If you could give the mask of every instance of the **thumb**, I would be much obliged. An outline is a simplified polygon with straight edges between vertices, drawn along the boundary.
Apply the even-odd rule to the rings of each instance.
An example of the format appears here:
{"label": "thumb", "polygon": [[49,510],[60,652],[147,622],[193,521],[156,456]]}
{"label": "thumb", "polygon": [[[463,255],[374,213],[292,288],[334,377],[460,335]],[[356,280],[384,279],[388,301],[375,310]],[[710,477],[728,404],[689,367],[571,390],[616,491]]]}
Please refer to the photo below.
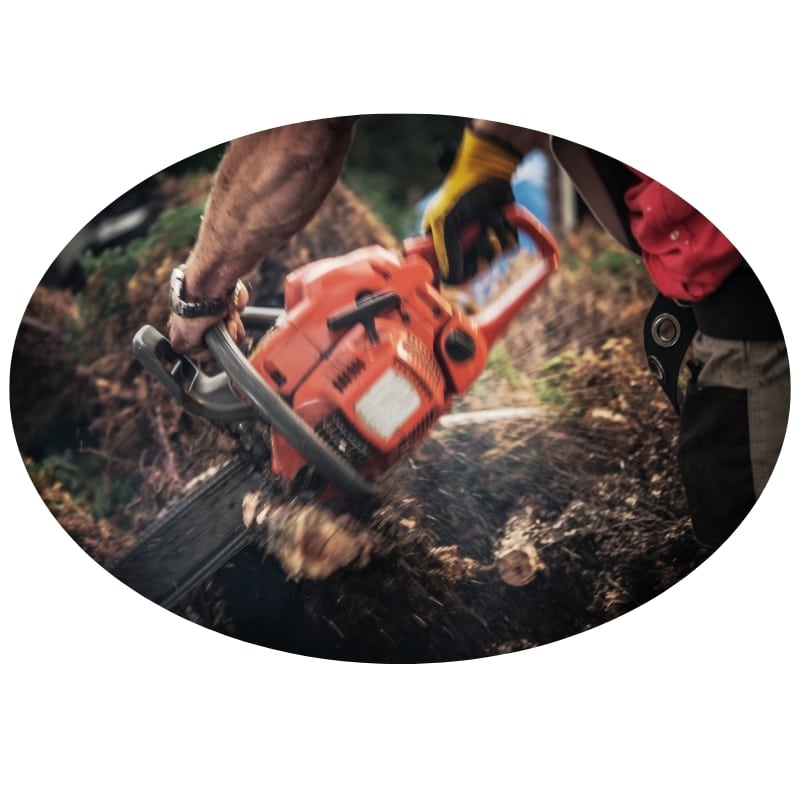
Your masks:
{"label": "thumb", "polygon": [[232,297],[234,309],[238,311],[244,308],[249,304],[250,298],[250,293],[248,288],[242,281],[238,281]]}
{"label": "thumb", "polygon": [[[461,236],[461,225],[457,214],[453,213],[444,220],[441,242],[442,255],[439,261],[440,272],[444,281],[451,284],[459,284],[464,282],[466,278],[471,276],[465,275],[465,269]],[[437,249],[437,259],[440,253]]]}
{"label": "thumb", "polygon": [[432,219],[429,231],[432,239],[439,273],[444,280],[448,281],[451,273],[450,262],[445,232],[446,224],[446,220],[444,216],[439,216]]}

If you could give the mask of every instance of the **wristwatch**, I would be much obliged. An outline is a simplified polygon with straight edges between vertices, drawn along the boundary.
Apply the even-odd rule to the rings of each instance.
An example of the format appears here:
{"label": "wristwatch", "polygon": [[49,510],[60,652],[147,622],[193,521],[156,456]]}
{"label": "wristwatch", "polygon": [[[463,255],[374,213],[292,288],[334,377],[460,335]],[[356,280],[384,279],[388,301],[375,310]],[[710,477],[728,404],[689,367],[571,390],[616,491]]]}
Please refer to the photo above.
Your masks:
{"label": "wristwatch", "polygon": [[170,296],[169,301],[170,309],[178,316],[184,318],[194,318],[218,316],[226,310],[231,299],[235,300],[243,284],[238,280],[236,286],[227,293],[226,297],[209,300],[198,300],[190,301],[185,299],[184,295],[185,273],[185,265],[181,265],[173,269],[170,280]]}

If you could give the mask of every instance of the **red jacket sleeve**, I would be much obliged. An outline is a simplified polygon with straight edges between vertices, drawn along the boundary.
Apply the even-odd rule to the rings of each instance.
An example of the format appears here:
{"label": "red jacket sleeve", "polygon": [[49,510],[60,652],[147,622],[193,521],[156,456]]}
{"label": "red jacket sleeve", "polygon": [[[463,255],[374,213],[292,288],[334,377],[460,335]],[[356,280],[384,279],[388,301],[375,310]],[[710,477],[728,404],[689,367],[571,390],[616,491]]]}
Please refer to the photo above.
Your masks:
{"label": "red jacket sleeve", "polygon": [[684,301],[698,301],[713,293],[742,261],[742,256],[724,235],[692,206],[665,187],[645,175],[633,170],[641,180],[625,192],[625,200],[630,216],[630,229],[641,249],[644,262],[659,291],[671,298]]}

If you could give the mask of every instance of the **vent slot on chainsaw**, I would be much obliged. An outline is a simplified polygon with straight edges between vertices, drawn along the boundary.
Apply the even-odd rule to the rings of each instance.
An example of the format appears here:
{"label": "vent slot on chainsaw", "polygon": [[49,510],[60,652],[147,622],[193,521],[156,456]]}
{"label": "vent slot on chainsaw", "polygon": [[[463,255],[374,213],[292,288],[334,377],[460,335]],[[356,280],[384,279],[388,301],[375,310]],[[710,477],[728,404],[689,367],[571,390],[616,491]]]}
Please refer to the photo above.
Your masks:
{"label": "vent slot on chainsaw", "polygon": [[348,386],[365,370],[366,366],[362,360],[355,358],[341,371],[337,377],[333,379],[332,384],[340,393],[344,393]]}
{"label": "vent slot on chainsaw", "polygon": [[417,337],[410,335],[404,339],[404,348],[409,358],[407,363],[396,361],[397,365],[404,368],[406,372],[413,371],[417,381],[424,389],[428,397],[432,397],[436,390],[441,384],[444,378],[440,365],[432,353]]}

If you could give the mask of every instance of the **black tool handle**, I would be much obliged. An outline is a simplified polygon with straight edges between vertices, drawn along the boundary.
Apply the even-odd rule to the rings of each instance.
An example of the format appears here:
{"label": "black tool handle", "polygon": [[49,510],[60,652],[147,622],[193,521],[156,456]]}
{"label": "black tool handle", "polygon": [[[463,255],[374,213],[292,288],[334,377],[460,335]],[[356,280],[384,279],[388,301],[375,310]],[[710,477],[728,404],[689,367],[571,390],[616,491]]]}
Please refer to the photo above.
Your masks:
{"label": "black tool handle", "polygon": [[383,292],[370,295],[358,301],[354,307],[331,316],[327,321],[327,327],[332,332],[348,329],[356,324],[363,324],[371,343],[377,343],[378,339],[375,319],[381,313],[399,307],[401,303],[400,296],[395,292]]}

